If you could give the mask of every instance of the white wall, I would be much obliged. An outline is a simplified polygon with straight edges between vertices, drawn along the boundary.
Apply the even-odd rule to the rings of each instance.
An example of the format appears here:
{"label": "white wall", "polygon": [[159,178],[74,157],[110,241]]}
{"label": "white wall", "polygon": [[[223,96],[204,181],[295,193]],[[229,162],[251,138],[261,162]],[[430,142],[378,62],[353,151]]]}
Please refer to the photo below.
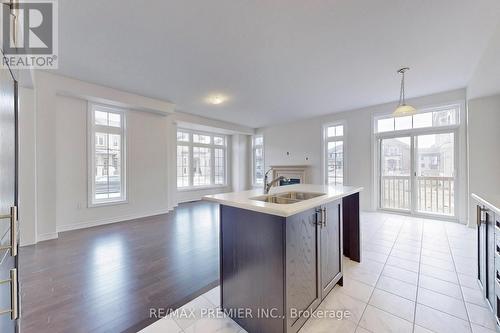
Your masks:
{"label": "white wall", "polygon": [[57,96],[56,101],[56,195],[56,214],[57,232],[135,218],[165,213],[170,209],[167,200],[168,175],[167,132],[168,117],[148,112],[130,110],[126,111],[127,131],[126,135],[127,145],[126,152],[127,168],[127,203],[115,205],[89,208],[87,200],[88,175],[87,158],[87,113],[88,101],[81,99],[61,96]]}
{"label": "white wall", "polygon": [[[323,136],[322,129],[324,125],[330,123],[342,122],[346,125],[345,170],[345,181],[347,185],[361,186],[365,188],[361,195],[361,209],[366,210],[376,210],[375,193],[375,176],[373,170],[374,163],[373,144],[373,116],[379,114],[387,114],[392,112],[397,103],[390,103],[328,115],[270,127],[257,129],[257,133],[264,133],[266,167],[273,165],[311,165],[310,182],[318,184],[324,182],[323,171]],[[421,108],[450,103],[459,103],[461,107],[462,124],[465,124],[465,89],[416,98],[407,101],[412,105]],[[460,145],[460,173],[459,177],[460,185],[460,201],[466,203],[466,178],[467,172],[465,148],[466,144],[465,126],[462,126],[459,137]],[[466,222],[466,205],[461,205],[459,215],[461,221]]]}
{"label": "white wall", "polygon": [[[36,187],[36,215],[34,219],[25,224],[34,226],[29,230],[36,230],[36,240],[40,241],[57,237],[57,232],[88,226],[167,212],[174,204],[168,200],[168,157],[167,140],[168,116],[173,110],[173,104],[115,90],[64,77],[38,71],[35,73],[34,110],[35,137],[32,143],[36,150],[36,180],[32,187]],[[128,128],[127,164],[128,172],[128,202],[124,204],[92,208],[87,208],[87,107],[88,99],[127,108]],[[30,141],[21,142],[20,151],[26,150]],[[28,115],[27,109],[21,106],[20,113]],[[29,235],[21,233],[21,238],[29,239]]]}
{"label": "white wall", "polygon": [[496,29],[491,39],[489,44],[476,67],[467,87],[467,95],[468,99],[473,99],[486,96],[491,96],[496,94],[500,94],[500,63],[499,59],[500,55],[500,23]]}
{"label": "white wall", "polygon": [[243,134],[236,134],[232,136],[232,170],[233,168],[232,177],[232,191],[243,191],[249,189],[251,186],[250,176],[251,174],[251,153],[250,148],[251,140],[251,136]]}
{"label": "white wall", "polygon": [[[176,186],[176,130],[178,122],[190,122],[199,126],[217,127],[226,134],[253,133],[251,128],[182,113],[174,113],[174,105],[168,102],[156,100],[44,72],[35,71],[34,90],[20,88],[20,195],[21,243],[25,245],[58,237],[58,232],[164,213],[176,206],[178,202],[196,200],[207,194],[232,191],[232,169],[229,162],[229,184],[225,187],[201,191],[178,192]],[[127,203],[89,208],[87,200],[87,109],[88,101],[100,102],[125,108],[127,121]],[[239,156],[246,154],[245,150],[240,151],[240,143],[233,151],[231,143],[228,148],[230,162],[233,153]],[[247,172],[243,163],[238,163],[234,174],[242,175]],[[246,186],[243,182],[237,186]]]}
{"label": "white wall", "polygon": [[476,68],[467,87],[468,132],[469,170],[469,223],[472,227],[476,223],[475,208],[475,202],[470,198],[470,194],[475,193],[486,198],[490,196],[498,197],[500,193],[500,69],[500,24],[499,24]]}
{"label": "white wall", "polygon": [[[495,198],[500,195],[500,94],[493,96],[485,97],[474,99],[468,101],[468,134],[469,164],[469,194],[475,193],[485,198],[491,197]],[[474,208],[477,203],[470,199],[469,222],[471,226],[476,222],[475,210]]]}

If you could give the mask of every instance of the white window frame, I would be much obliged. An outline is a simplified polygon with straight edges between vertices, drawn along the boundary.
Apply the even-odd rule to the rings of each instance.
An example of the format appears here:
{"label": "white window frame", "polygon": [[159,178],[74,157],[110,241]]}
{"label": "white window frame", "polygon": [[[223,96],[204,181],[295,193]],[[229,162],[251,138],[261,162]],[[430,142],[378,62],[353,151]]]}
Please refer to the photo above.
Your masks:
{"label": "white window frame", "polygon": [[[394,138],[406,136],[411,137],[411,146],[414,146],[414,137],[420,135],[448,133],[453,133],[455,142],[454,151],[455,180],[454,189],[454,215],[450,216],[416,211],[414,202],[411,203],[410,212],[403,211],[403,214],[437,219],[447,221],[457,221],[460,217],[460,199],[463,183],[460,174],[461,170],[460,165],[461,154],[460,149],[460,132],[462,121],[462,112],[463,106],[457,102],[456,103],[444,104],[418,109],[417,113],[425,113],[446,110],[452,108],[456,108],[456,123],[451,125],[436,126],[380,132],[377,130],[378,120],[386,118],[393,118],[392,113],[377,114],[372,117],[372,124],[373,128],[372,133],[373,196],[372,203],[375,208],[380,211],[389,211],[399,213],[402,211],[381,207],[380,185],[381,158],[381,149],[380,144],[382,139]],[[412,153],[411,160],[411,168],[410,175],[413,180],[415,176],[415,152]],[[412,201],[417,197],[416,186],[412,180]]]}
{"label": "white window frame", "polygon": [[[256,153],[255,153],[257,148],[261,148],[262,150],[262,160],[264,168],[265,170],[265,158],[264,141],[265,139],[263,134],[252,135],[252,186],[254,187],[263,186],[264,179],[262,179],[262,183],[257,183],[256,172]],[[255,144],[256,138],[262,138],[262,145],[257,145]]]}
{"label": "white window frame", "polygon": [[[176,172],[176,187],[177,191],[187,191],[205,189],[227,187],[228,185],[228,154],[229,136],[224,134],[194,130],[177,127],[176,132],[176,164],[175,168]],[[193,147],[205,147],[211,149],[210,164],[211,169],[210,180],[210,185],[193,186]],[[177,184],[177,147],[180,146],[187,146],[189,151],[189,165],[188,186],[178,187]],[[223,184],[215,184],[215,149],[223,149],[224,153],[224,180]],[[210,136],[210,144],[198,143],[193,143],[193,134]],[[177,135],[178,132],[188,133],[189,141],[177,141]],[[214,145],[214,137],[224,137],[224,145]]]}
{"label": "white window frame", "polygon": [[[323,129],[322,133],[323,137],[323,170],[324,184],[329,185],[346,185],[347,169],[346,167],[347,163],[347,148],[346,142],[347,134],[347,130],[346,121],[338,121],[336,122],[328,123],[323,125]],[[328,173],[328,142],[335,142],[338,141],[343,141],[343,184],[329,184]],[[343,126],[343,135],[341,136],[328,137],[328,127]]]}
{"label": "white window frame", "polygon": [[461,108],[460,104],[447,104],[434,107],[429,107],[418,110],[417,114],[422,114],[442,111],[446,110],[455,109],[456,113],[456,122],[455,124],[439,126],[431,126],[427,127],[413,128],[413,117],[412,120],[412,128],[399,130],[396,130],[394,124],[394,130],[390,131],[378,132],[378,120],[389,119],[394,118],[394,122],[397,117],[394,117],[391,113],[387,114],[381,114],[373,116],[373,127],[375,136],[386,135],[398,135],[406,133],[411,133],[425,131],[439,131],[448,129],[453,130],[460,127],[461,121]]}
{"label": "white window frame", "polygon": [[[127,199],[127,155],[126,150],[127,134],[127,126],[126,111],[122,109],[110,106],[89,102],[87,115],[88,127],[87,135],[88,137],[88,147],[87,151],[88,159],[88,207],[96,207],[110,205],[123,204],[128,202]],[[120,153],[121,155],[120,165],[121,187],[122,187],[121,196],[116,198],[100,199],[95,199],[95,193],[96,189],[95,184],[95,172],[96,168],[95,159],[95,133],[97,132],[119,134],[121,135]],[[121,123],[121,127],[113,127],[95,124],[95,111],[101,111],[120,115]]]}

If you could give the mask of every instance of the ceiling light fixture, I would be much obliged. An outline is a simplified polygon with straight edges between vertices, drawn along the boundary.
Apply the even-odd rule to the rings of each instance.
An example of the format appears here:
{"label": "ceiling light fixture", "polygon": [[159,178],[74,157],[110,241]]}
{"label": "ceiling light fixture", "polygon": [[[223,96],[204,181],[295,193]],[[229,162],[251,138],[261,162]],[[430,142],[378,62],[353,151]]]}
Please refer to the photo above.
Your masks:
{"label": "ceiling light fixture", "polygon": [[417,110],[412,106],[406,104],[405,95],[405,72],[409,70],[411,68],[407,67],[403,67],[405,68],[402,68],[397,71],[401,76],[401,82],[400,95],[398,107],[396,109],[393,113],[394,117],[408,116],[413,115],[417,113]]}
{"label": "ceiling light fixture", "polygon": [[226,97],[222,95],[212,95],[208,97],[206,101],[207,101],[207,103],[214,105],[219,105],[223,103],[227,100],[227,97]]}

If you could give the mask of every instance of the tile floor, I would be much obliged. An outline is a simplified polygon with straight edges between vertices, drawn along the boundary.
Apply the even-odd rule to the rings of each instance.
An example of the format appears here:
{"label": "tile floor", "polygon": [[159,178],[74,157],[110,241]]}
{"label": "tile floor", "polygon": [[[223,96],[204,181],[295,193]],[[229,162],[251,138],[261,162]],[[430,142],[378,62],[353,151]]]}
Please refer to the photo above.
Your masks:
{"label": "tile floor", "polygon": [[[363,213],[361,218],[363,235],[363,259],[361,264],[344,259],[344,287],[337,286],[320,305],[321,309],[337,310],[344,309],[350,311],[351,317],[342,320],[330,319],[309,319],[299,333],[340,332],[344,333],[355,332],[395,332],[436,333],[447,332],[494,333],[495,321],[483,299],[476,281],[475,231],[458,224],[382,213]],[[246,332],[229,318],[207,318],[202,313],[202,309],[215,309],[219,303],[219,290],[216,288],[180,308],[195,310],[195,318],[183,319],[168,317],[158,321],[141,331],[143,333],[188,332]]]}

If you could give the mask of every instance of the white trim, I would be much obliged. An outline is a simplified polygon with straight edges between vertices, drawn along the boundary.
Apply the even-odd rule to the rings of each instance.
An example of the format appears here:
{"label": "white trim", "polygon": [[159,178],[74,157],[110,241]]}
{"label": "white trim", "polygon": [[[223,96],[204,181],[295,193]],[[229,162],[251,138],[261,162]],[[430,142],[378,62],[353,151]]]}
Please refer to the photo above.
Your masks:
{"label": "white trim", "polygon": [[[347,180],[347,154],[348,156],[346,143],[347,139],[347,120],[339,120],[339,121],[324,123],[322,127],[322,154],[321,159],[322,165],[321,169],[322,173],[323,183],[324,184],[328,185],[328,173],[327,162],[328,147],[327,142],[343,141],[343,184],[347,183],[346,178]],[[333,127],[336,126],[343,126],[343,136],[328,137],[327,132],[329,127]]]}
{"label": "white trim", "polygon": [[[175,135],[176,135],[175,158],[175,168],[176,172],[175,181],[176,191],[185,191],[224,187],[228,187],[228,165],[230,160],[229,151],[229,141],[230,139],[228,135],[220,133],[213,133],[189,129],[176,126]],[[211,152],[210,157],[210,184],[206,185],[196,186],[193,185],[193,147],[210,148]],[[178,146],[187,146],[189,151],[188,155],[189,163],[188,186],[178,187],[177,184],[178,177],[177,176],[177,150]],[[215,149],[222,149],[224,152],[224,182],[221,184],[215,184]],[[209,144],[193,142],[193,134],[202,135],[210,136],[210,142]],[[188,134],[189,141],[181,141],[177,140],[177,133],[179,132],[189,133]],[[224,137],[224,145],[218,145],[214,144],[214,137]]]}
{"label": "white trim", "polygon": [[58,232],[52,232],[54,233],[50,233],[40,234],[36,236],[36,243],[45,241],[55,239],[59,238],[58,237]]}
{"label": "white trim", "polygon": [[[252,150],[251,157],[252,179],[252,187],[261,187],[265,184],[261,183],[261,184],[256,183],[256,179],[255,175],[256,171],[255,168],[256,163],[255,162],[255,150],[260,147],[262,150],[262,162],[264,170],[263,170],[265,173],[265,139],[263,134],[256,134],[252,136]],[[258,136],[262,138],[262,145],[256,146],[255,144],[255,140]],[[263,178],[262,183],[264,180]]]}
{"label": "white trim", "polygon": [[[128,187],[127,189],[128,179],[127,171],[128,165],[127,142],[127,123],[126,110],[101,104],[94,103],[89,101],[87,111],[87,168],[88,182],[87,189],[88,195],[87,206],[90,208],[128,203]],[[120,147],[121,160],[120,161],[120,170],[122,193],[121,197],[117,198],[96,200],[94,196],[95,190],[94,172],[95,168],[95,157],[94,153],[95,139],[95,133],[100,130],[101,132],[120,134],[121,138]],[[101,110],[105,112],[117,114],[121,115],[121,128],[116,128],[106,126],[96,125],[94,119],[96,109]]]}
{"label": "white trim", "polygon": [[57,232],[63,232],[67,231],[87,228],[110,224],[114,223],[125,222],[136,219],[166,214],[173,210],[174,206],[172,209],[164,209],[147,213],[142,213],[126,215],[114,217],[98,219],[89,221],[72,224],[63,225],[57,226]]}
{"label": "white trim", "polygon": [[[374,189],[375,207],[377,211],[396,212],[419,217],[424,217],[438,219],[448,221],[460,221],[459,199],[461,187],[459,162],[460,164],[460,136],[459,125],[455,126],[433,127],[430,128],[415,129],[404,131],[399,131],[378,133],[374,133],[372,137],[374,140],[375,163],[374,168]],[[454,215],[444,215],[418,211],[416,206],[417,202],[416,179],[415,173],[417,148],[415,142],[415,138],[422,135],[437,134],[445,134],[447,133],[453,134],[454,144]],[[381,143],[383,139],[397,138],[398,137],[410,137],[410,148],[411,153],[410,172],[411,200],[409,210],[385,208],[381,207],[381,197],[380,193],[381,189],[380,175],[381,169]],[[373,120],[374,127],[377,120],[375,117]],[[459,113],[460,107],[457,108]]]}
{"label": "white trim", "polygon": [[182,192],[197,191],[202,190],[217,189],[226,188],[230,186],[226,184],[222,185],[218,184],[220,185],[215,185],[197,186],[183,187],[177,188],[177,192]]}
{"label": "white trim", "polygon": [[422,108],[418,110],[417,114],[422,114],[443,111],[443,110],[456,109],[456,123],[451,125],[437,126],[433,126],[418,128],[413,128],[413,117],[412,120],[412,127],[411,129],[386,131],[384,132],[378,132],[378,120],[394,118],[394,122],[397,117],[393,117],[392,113],[374,114],[372,118],[373,124],[373,131],[376,135],[393,134],[400,136],[405,135],[402,133],[411,133],[416,131],[429,130],[451,128],[459,128],[461,124],[461,103],[455,102],[454,103],[444,104]]}

